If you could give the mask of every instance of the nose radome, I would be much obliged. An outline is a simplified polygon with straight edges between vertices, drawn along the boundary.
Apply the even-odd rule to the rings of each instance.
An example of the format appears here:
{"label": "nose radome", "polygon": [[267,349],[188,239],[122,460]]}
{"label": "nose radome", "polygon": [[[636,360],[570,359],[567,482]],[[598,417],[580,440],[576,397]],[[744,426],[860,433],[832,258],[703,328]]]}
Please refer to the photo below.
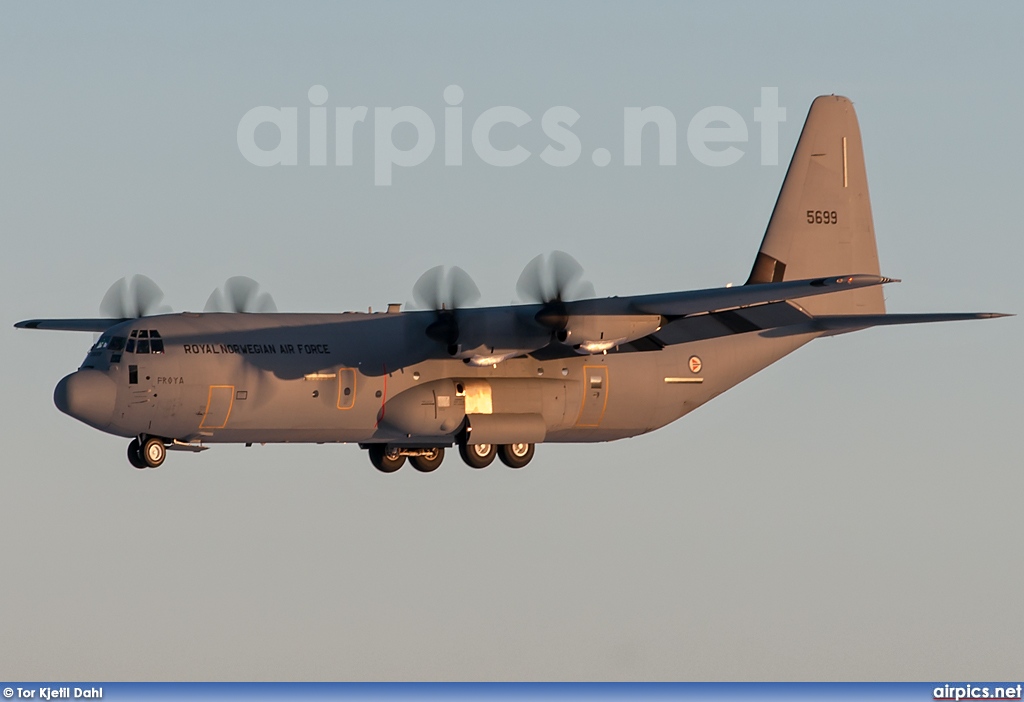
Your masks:
{"label": "nose radome", "polygon": [[56,387],[54,393],[54,403],[60,411],[98,429],[105,429],[111,422],[116,403],[117,387],[113,380],[101,371],[89,369],[74,372],[61,380]]}

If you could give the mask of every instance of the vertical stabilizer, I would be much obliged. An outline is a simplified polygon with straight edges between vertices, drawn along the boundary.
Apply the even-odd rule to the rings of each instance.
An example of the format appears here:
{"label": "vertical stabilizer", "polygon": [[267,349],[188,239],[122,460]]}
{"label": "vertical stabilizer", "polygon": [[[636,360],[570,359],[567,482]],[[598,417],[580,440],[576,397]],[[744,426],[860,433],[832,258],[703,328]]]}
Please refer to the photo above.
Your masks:
{"label": "vertical stabilizer", "polygon": [[[815,99],[811,107],[747,285],[847,274],[880,274],[859,126],[851,100],[840,96],[822,96]],[[799,304],[811,314],[883,314],[885,309],[881,288],[877,286],[805,299]]]}

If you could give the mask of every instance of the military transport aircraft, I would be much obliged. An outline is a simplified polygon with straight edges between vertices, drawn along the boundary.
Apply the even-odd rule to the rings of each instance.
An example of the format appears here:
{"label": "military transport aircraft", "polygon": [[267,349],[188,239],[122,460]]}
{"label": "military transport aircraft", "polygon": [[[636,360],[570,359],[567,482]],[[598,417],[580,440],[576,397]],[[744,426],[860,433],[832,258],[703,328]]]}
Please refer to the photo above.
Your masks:
{"label": "military transport aircraft", "polygon": [[456,444],[465,463],[481,469],[498,457],[511,468],[526,466],[539,442],[604,442],[649,432],[674,421],[813,339],[881,325],[988,318],[1004,315],[978,313],[886,314],[881,285],[894,281],[880,275],[860,134],[852,102],[834,94],[814,100],[747,283],[738,287],[596,299],[573,258],[559,252],[529,262],[516,287],[525,304],[473,309],[480,292],[462,269],[432,268],[415,285],[413,294],[421,310],[405,311],[397,304],[380,313],[282,314],[251,279],[235,278],[212,296],[204,313],[169,313],[157,307],[163,294],[144,276],[116,283],[104,300],[101,319],[40,319],[17,323],[19,328],[101,332],[80,369],[60,380],[53,399],[59,410],[101,431],[131,439],[127,459],[137,468],[160,466],[168,450],[201,451],[216,443],[356,442],[380,471],[395,472],[407,459],[424,473],[438,468],[446,448]]}

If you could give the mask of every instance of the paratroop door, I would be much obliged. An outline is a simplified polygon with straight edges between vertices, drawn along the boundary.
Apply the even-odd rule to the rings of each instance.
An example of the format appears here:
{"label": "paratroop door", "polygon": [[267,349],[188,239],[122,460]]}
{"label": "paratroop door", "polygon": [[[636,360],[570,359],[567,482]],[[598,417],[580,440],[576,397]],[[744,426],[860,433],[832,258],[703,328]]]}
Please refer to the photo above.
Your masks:
{"label": "paratroop door", "polygon": [[214,385],[209,388],[208,400],[203,419],[199,428],[212,429],[221,429],[226,426],[233,404],[235,390],[234,386],[222,385]]}
{"label": "paratroop door", "polygon": [[584,366],[584,396],[581,411],[576,424],[582,427],[595,427],[599,425],[603,417],[607,404],[608,382],[608,368],[604,366]]}

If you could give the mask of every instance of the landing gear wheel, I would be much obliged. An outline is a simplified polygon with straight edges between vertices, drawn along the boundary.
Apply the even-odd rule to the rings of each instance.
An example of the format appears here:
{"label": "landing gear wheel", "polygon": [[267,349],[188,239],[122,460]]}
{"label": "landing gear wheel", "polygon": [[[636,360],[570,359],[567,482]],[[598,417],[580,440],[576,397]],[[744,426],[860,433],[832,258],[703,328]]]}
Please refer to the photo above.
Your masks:
{"label": "landing gear wheel", "polygon": [[386,473],[392,473],[398,470],[405,462],[405,456],[402,456],[397,449],[390,448],[383,444],[374,444],[369,446],[368,451],[369,457],[373,465],[380,471]]}
{"label": "landing gear wheel", "polygon": [[464,462],[471,467],[477,469],[481,469],[486,467],[492,463],[497,454],[497,446],[493,444],[460,444],[459,447],[460,454]]}
{"label": "landing gear wheel", "polygon": [[443,460],[445,451],[443,447],[438,447],[429,449],[428,453],[411,457],[410,461],[413,467],[420,472],[431,472],[437,469],[441,464]]}
{"label": "landing gear wheel", "polygon": [[137,438],[129,443],[127,450],[127,457],[129,462],[134,468],[141,469],[148,468],[142,457],[141,452],[141,445]]}
{"label": "landing gear wheel", "polygon": [[504,464],[512,468],[521,468],[528,464],[533,457],[535,450],[535,444],[519,443],[513,443],[515,444],[501,445],[498,451],[499,457]]}
{"label": "landing gear wheel", "polygon": [[140,453],[140,457],[147,467],[156,468],[160,466],[164,461],[166,457],[166,447],[161,439],[153,437],[146,440],[142,445]]}

